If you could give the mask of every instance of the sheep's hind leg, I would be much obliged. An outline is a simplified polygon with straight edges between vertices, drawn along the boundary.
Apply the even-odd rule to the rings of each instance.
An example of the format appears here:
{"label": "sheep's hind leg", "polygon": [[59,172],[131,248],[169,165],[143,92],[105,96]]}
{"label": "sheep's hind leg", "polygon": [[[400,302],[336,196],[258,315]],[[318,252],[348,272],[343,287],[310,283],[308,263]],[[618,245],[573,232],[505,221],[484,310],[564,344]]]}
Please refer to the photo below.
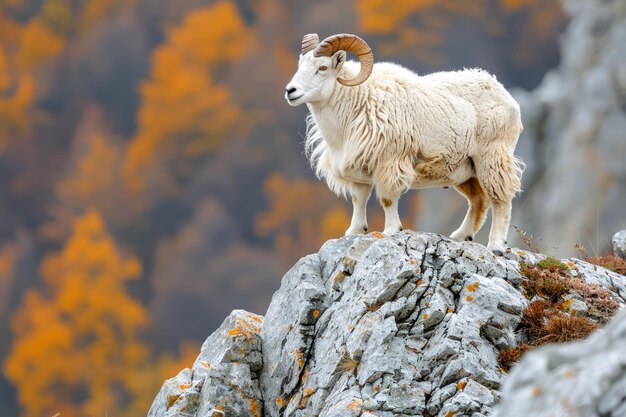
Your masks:
{"label": "sheep's hind leg", "polygon": [[510,222],[512,205],[511,201],[492,201],[492,223],[489,238],[488,248],[492,250],[495,255],[502,255],[506,249],[507,242],[506,238]]}
{"label": "sheep's hind leg", "polygon": [[383,207],[385,215],[385,228],[383,233],[388,236],[403,230],[398,210],[399,195],[394,197],[390,196],[379,196],[380,203]]}
{"label": "sheep's hind leg", "polygon": [[489,237],[488,247],[497,255],[502,255],[506,249],[506,239],[510,222],[513,197],[520,187],[520,171],[510,150],[506,147],[495,147],[491,146],[479,161],[475,160],[476,170],[480,184],[491,202],[492,210],[492,222]]}
{"label": "sheep's hind leg", "polygon": [[371,193],[372,185],[353,183],[349,185],[349,189],[353,205],[353,213],[350,227],[346,230],[345,235],[353,235],[366,233],[368,230],[368,226],[366,212],[367,202]]}
{"label": "sheep's hind leg", "polygon": [[487,211],[489,207],[488,200],[477,178],[471,178],[454,188],[465,197],[469,205],[468,210],[462,224],[456,231],[452,233],[451,238],[460,241],[472,241],[477,233],[485,222]]}

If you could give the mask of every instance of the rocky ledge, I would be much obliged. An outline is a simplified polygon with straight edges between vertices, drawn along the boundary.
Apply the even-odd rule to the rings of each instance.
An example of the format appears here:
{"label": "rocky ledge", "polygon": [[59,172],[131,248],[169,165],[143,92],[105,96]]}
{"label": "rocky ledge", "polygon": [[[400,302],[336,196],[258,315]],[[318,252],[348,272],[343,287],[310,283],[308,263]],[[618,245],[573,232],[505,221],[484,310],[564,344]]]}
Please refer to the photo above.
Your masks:
{"label": "rocky ledge", "polygon": [[[545,256],[517,249],[497,258],[481,244],[454,241],[439,235],[406,231],[387,238],[379,234],[330,240],[319,251],[300,260],[285,276],[264,317],[239,310],[233,311],[220,328],[206,340],[194,365],[164,383],[149,412],[149,416],[245,417],[313,416],[443,416],[532,415],[508,412],[513,409],[532,410],[530,398],[538,409],[545,411],[566,394],[570,413],[577,408],[577,391],[573,389],[581,378],[592,378],[595,392],[587,395],[585,408],[604,399],[603,415],[610,416],[611,410],[624,410],[626,379],[624,355],[605,355],[592,349],[614,350],[625,341],[624,324],[597,331],[576,356],[574,347],[562,353],[550,347],[532,352],[512,371],[513,377],[503,386],[508,397],[501,401],[501,385],[509,377],[499,361],[499,353],[526,341],[522,320],[523,311],[539,296],[530,297],[524,286],[523,268],[541,261]],[[574,280],[602,287],[610,302],[622,309],[626,304],[626,277],[577,259],[563,260]],[[594,308],[575,294],[562,297],[563,314],[584,314]],[[570,359],[577,363],[570,368],[559,367]],[[581,361],[589,351],[594,363]],[[570,388],[556,389],[565,380]],[[518,391],[524,395],[517,401],[513,397]],[[614,336],[611,340],[603,337],[604,332]],[[493,411],[499,401],[501,409]]]}

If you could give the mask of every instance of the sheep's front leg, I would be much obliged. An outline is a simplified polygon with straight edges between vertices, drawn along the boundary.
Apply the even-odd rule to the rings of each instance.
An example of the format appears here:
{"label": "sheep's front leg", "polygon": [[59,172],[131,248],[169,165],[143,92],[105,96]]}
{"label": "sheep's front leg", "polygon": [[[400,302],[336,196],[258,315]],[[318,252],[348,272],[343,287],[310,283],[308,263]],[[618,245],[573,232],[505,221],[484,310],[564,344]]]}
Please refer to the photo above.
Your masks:
{"label": "sheep's front leg", "polygon": [[371,185],[364,184],[352,183],[349,187],[351,197],[353,205],[353,213],[350,226],[345,233],[346,237],[348,235],[362,234],[368,232],[368,226],[366,212],[367,202],[370,196],[372,187]]}
{"label": "sheep's front leg", "polygon": [[380,196],[379,199],[380,203],[383,207],[385,215],[385,228],[383,233],[388,236],[403,230],[398,210],[399,195],[394,197],[390,196]]}

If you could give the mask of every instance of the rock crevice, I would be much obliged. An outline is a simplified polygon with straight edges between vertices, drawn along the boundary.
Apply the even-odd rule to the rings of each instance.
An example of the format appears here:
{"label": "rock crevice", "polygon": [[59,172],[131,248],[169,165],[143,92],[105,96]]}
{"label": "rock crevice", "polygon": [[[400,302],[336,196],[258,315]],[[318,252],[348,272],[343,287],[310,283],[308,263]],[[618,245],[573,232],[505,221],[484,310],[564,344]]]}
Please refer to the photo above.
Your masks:
{"label": "rock crevice", "polygon": [[[149,416],[308,416],[482,416],[491,415],[494,406],[501,396],[500,388],[507,375],[498,362],[499,350],[514,347],[525,338],[519,329],[523,311],[530,302],[521,288],[520,262],[535,263],[545,257],[517,249],[502,257],[496,257],[484,246],[468,242],[456,242],[439,235],[406,231],[384,239],[379,234],[330,240],[315,254],[301,259],[285,276],[264,318],[238,310],[234,311],[217,331],[207,339],[194,366],[166,382],[152,405]],[[626,278],[578,260],[570,260],[571,269],[576,278],[605,287],[618,304],[626,305]]]}

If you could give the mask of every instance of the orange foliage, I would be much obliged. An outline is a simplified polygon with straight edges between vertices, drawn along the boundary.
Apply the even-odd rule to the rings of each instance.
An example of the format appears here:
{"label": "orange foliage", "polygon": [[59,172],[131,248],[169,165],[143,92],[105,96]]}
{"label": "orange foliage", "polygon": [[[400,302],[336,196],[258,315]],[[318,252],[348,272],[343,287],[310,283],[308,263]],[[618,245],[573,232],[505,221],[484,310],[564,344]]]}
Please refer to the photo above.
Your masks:
{"label": "orange foliage", "polygon": [[404,20],[415,12],[431,7],[438,2],[434,0],[402,0],[390,2],[385,0],[356,0],[356,7],[360,20],[360,27],[364,32],[382,34],[392,32],[404,23]]}
{"label": "orange foliage", "polygon": [[529,14],[530,25],[534,30],[527,30],[522,33],[514,54],[519,64],[533,61],[532,45],[542,42],[553,37],[557,28],[563,20],[563,14],[559,1],[523,0],[498,0],[499,7],[493,7],[495,2],[488,0],[467,1],[463,0],[403,0],[390,2],[382,0],[356,0],[355,6],[359,19],[359,28],[364,32],[386,37],[378,44],[378,50],[384,55],[390,56],[407,53],[417,55],[423,60],[440,64],[443,58],[441,48],[445,40],[445,29],[452,24],[455,17],[470,19],[481,20],[485,28],[494,35],[503,34],[502,24],[506,17],[515,13],[525,12]]}
{"label": "orange foliage", "polygon": [[240,135],[245,131],[247,117],[237,104],[230,89],[216,81],[219,72],[224,70],[226,65],[240,60],[254,46],[250,31],[245,25],[232,2],[224,0],[190,13],[181,26],[169,33],[166,44],[157,48],[153,54],[150,79],[141,85],[142,104],[138,114],[139,129],[129,146],[124,168],[125,177],[134,193],[144,191],[150,179],[162,189],[171,190],[176,188],[176,178],[189,176],[193,159],[214,151],[226,139]]}
{"label": "orange foliage", "polygon": [[121,206],[119,202],[131,199],[125,194],[121,169],[123,161],[123,149],[113,138],[94,132],[81,147],[80,152],[73,165],[56,187],[58,203],[49,209],[53,216],[52,221],[47,223],[40,228],[40,236],[49,239],[58,241],[67,235],[72,219],[79,213],[90,207],[96,207],[102,216],[108,221],[117,225],[126,224],[132,216],[127,207]]}
{"label": "orange foliage", "polygon": [[271,174],[265,182],[265,191],[270,204],[269,211],[261,214],[257,218],[256,224],[257,232],[263,236],[275,234],[277,249],[291,259],[296,259],[319,248],[319,245],[327,239],[341,237],[350,224],[349,212],[345,202],[331,193],[324,182],[313,182],[300,178],[290,181],[284,178],[279,174]]}
{"label": "orange foliage", "polygon": [[59,55],[65,46],[67,35],[75,29],[90,29],[115,6],[130,7],[137,0],[94,0],[79,2],[71,2],[67,0],[46,0],[42,2],[39,12],[34,14],[28,19],[23,19],[19,12],[12,16],[13,10],[19,10],[23,3],[18,0],[13,0],[1,5],[3,9],[0,15],[0,153],[7,144],[9,139],[30,135],[32,124],[38,120],[35,105],[38,89],[36,73],[44,65],[50,62]]}
{"label": "orange foliage", "polygon": [[4,244],[0,249],[0,320],[4,320],[7,312],[5,310],[8,303],[8,298],[11,293],[11,289],[12,279],[14,275],[14,269],[16,260],[17,260],[19,247],[15,244]]}
{"label": "orange foliage", "polygon": [[98,212],[92,211],[75,220],[73,234],[60,252],[46,257],[40,267],[45,286],[43,290],[28,290],[22,305],[12,320],[14,336],[12,349],[4,365],[5,373],[18,389],[19,399],[26,416],[52,415],[60,411],[64,416],[101,415],[107,407],[110,414],[117,415],[133,410],[129,415],[137,415],[146,404],[125,403],[128,397],[135,400],[144,388],[132,385],[133,375],[141,373],[139,368],[147,359],[147,349],[137,338],[138,330],[146,323],[146,312],[141,304],[129,296],[125,287],[125,281],[139,277],[142,267],[137,259],[124,256],[107,233],[103,222]]}
{"label": "orange foliage", "polygon": [[37,19],[25,25],[21,30],[19,50],[16,55],[16,62],[19,67],[25,69],[34,69],[40,64],[56,56],[62,49],[64,42],[63,38],[57,35]]}
{"label": "orange foliage", "polygon": [[[34,110],[35,92],[35,83],[32,71],[36,66],[58,53],[62,45],[62,41],[48,31],[40,22],[34,21],[22,27],[15,22],[0,15],[0,153],[7,144],[9,139],[29,133]],[[50,37],[50,41],[42,42],[41,37]]]}
{"label": "orange foliage", "polygon": [[[65,182],[60,185],[60,194],[71,199],[77,199],[86,202],[92,201],[97,196],[101,194],[106,194],[110,195],[110,191],[116,186],[114,173],[121,159],[120,151],[112,142],[101,136],[94,136],[89,144],[89,148],[82,158],[78,161],[75,173]],[[102,207],[99,203],[97,207]]]}
{"label": "orange foliage", "polygon": [[[257,234],[261,236],[275,235],[276,250],[289,261],[294,261],[309,253],[317,251],[326,240],[342,237],[351,222],[351,206],[342,198],[338,197],[331,192],[324,181],[311,181],[301,178],[296,178],[290,181],[278,174],[271,174],[265,181],[265,193],[269,202],[269,210],[258,215],[255,224]],[[415,191],[404,197],[402,201],[409,205],[406,215],[401,215],[402,223],[406,229],[414,225],[414,217],[419,214],[419,194]],[[369,231],[384,230],[384,211],[378,207],[367,212]]]}

